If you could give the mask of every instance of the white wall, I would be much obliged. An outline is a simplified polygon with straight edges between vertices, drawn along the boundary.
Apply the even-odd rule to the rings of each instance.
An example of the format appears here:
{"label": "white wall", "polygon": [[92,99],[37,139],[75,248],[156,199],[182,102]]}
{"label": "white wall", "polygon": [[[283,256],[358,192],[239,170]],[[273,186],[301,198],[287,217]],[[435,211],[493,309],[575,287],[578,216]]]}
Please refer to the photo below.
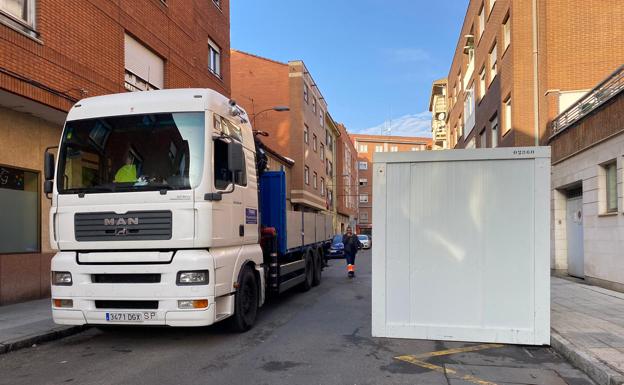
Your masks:
{"label": "white wall", "polygon": [[[551,233],[553,241],[551,259],[551,267],[559,269],[567,269],[566,233],[565,224],[566,197],[559,189],[577,182],[582,182],[583,194],[584,260],[585,276],[617,283],[624,285],[624,204],[622,179],[624,164],[624,133],[576,155],[553,166],[552,171],[552,218]],[[614,215],[602,215],[600,208],[606,197],[604,189],[604,177],[601,173],[601,164],[617,158],[618,204],[618,213]]]}

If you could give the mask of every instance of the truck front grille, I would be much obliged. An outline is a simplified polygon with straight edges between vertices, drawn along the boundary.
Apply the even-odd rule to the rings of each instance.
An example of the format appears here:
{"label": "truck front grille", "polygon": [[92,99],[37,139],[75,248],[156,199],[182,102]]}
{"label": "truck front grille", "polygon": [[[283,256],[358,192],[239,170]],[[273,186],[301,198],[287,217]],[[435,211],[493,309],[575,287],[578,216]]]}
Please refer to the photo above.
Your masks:
{"label": "truck front grille", "polygon": [[160,283],[161,281],[161,274],[92,274],[92,283],[111,284],[137,284]]}
{"label": "truck front grille", "polygon": [[95,305],[97,309],[132,309],[151,310],[158,309],[158,301],[135,301],[113,300],[96,300]]}
{"label": "truck front grille", "polygon": [[124,214],[117,214],[113,212],[83,213],[76,213],[74,217],[74,227],[75,237],[77,241],[122,241],[145,240],[167,240],[172,238],[172,211],[135,211]]}

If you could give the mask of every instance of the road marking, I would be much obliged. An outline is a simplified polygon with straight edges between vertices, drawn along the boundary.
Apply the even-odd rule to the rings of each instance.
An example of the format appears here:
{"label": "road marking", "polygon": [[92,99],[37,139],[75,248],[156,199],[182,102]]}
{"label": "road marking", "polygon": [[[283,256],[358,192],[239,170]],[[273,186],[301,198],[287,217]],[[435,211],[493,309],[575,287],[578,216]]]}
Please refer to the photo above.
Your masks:
{"label": "road marking", "polygon": [[439,356],[455,354],[460,353],[471,352],[483,350],[503,347],[505,345],[499,344],[484,344],[480,345],[458,348],[431,352],[413,356],[413,357],[420,358],[435,357]]}
{"label": "road marking", "polygon": [[463,375],[452,369],[429,363],[422,360],[421,359],[461,353],[478,351],[488,349],[499,348],[505,346],[500,344],[485,344],[479,345],[431,352],[417,355],[407,355],[395,357],[395,359],[410,363],[418,366],[444,374],[447,376],[451,375],[452,377],[473,383],[479,385],[498,385],[495,383],[478,378],[472,375]]}

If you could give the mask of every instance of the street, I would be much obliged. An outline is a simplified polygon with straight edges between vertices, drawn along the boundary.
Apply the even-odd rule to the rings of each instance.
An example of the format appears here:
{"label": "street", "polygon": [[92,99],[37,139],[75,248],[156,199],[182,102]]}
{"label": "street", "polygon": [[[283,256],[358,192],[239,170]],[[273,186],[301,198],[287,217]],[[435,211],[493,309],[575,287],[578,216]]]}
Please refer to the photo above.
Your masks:
{"label": "street", "polygon": [[490,345],[415,340],[377,339],[371,338],[371,252],[365,251],[358,256],[358,273],[354,280],[347,279],[343,260],[333,260],[324,272],[322,284],[306,293],[292,292],[271,301],[261,310],[256,326],[246,334],[233,334],[221,325],[191,329],[157,328],[118,328],[103,331],[93,328],[75,336],[0,356],[0,384],[185,384],[493,384],[593,384],[590,380],[549,348]]}

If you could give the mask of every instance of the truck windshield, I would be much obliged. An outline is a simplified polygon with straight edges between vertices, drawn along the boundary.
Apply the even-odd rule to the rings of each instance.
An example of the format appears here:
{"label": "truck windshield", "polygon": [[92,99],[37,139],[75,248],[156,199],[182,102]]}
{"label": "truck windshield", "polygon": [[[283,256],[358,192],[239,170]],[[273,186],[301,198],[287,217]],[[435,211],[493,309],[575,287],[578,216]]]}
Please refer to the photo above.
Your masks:
{"label": "truck windshield", "polygon": [[58,177],[59,194],[118,192],[122,191],[177,190],[194,188],[200,183],[204,155],[204,112],[188,112],[119,116],[70,121],[66,123],[60,150]]}

